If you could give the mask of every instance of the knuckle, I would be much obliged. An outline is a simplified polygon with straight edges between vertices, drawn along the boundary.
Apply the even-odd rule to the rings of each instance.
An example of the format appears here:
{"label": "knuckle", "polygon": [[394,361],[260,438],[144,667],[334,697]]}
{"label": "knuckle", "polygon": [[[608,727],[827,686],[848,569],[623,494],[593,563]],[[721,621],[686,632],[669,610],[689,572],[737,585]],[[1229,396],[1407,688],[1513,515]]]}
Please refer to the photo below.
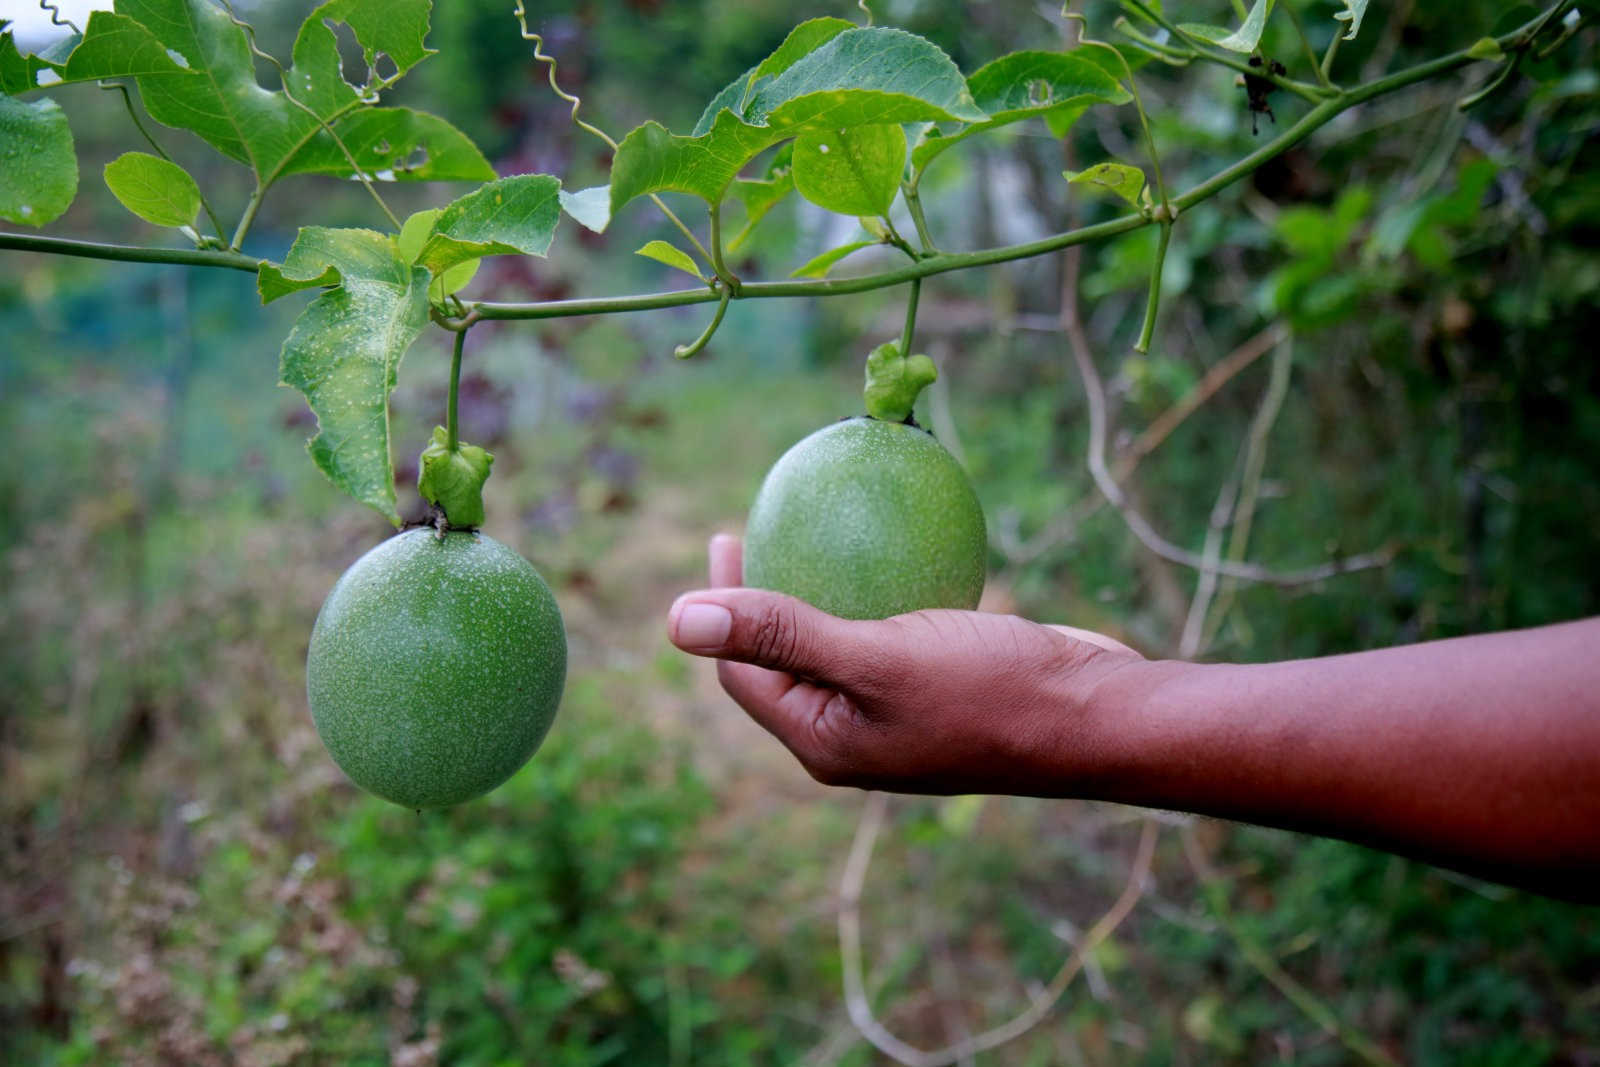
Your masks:
{"label": "knuckle", "polygon": [[755,658],[761,662],[777,664],[787,664],[793,661],[798,643],[798,628],[792,611],[784,607],[773,607],[763,612],[756,620],[750,639],[750,649]]}

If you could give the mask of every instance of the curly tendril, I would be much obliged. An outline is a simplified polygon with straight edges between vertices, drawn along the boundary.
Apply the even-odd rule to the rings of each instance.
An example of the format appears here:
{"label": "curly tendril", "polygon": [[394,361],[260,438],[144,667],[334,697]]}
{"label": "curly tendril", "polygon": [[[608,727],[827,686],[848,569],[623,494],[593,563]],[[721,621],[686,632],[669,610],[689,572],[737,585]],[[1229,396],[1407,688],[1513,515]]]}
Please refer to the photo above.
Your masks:
{"label": "curly tendril", "polygon": [[602,130],[578,117],[581,101],[579,97],[563,90],[557,82],[557,60],[543,51],[544,41],[542,35],[528,30],[524,0],[517,0],[514,14],[518,22],[521,38],[533,44],[533,58],[547,67],[549,84],[553,92],[561,99],[571,105],[569,116],[573,124],[603,141],[615,152],[618,148],[617,142]]}
{"label": "curly tendril", "polygon": [[39,0],[38,7],[50,15],[52,25],[68,27],[74,34],[81,34],[81,30],[69,19],[62,16],[58,4],[49,0]]}

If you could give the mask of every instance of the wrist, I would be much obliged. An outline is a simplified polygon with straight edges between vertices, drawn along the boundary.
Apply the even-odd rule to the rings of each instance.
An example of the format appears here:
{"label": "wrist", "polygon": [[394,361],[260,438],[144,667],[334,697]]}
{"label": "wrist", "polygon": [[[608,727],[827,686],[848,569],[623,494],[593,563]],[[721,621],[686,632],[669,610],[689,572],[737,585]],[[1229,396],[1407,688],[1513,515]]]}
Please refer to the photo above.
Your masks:
{"label": "wrist", "polygon": [[1169,694],[1189,687],[1203,666],[1172,660],[1146,660],[1135,655],[1100,651],[1054,671],[1046,680],[1020,758],[1038,794],[1152,805],[1153,783],[1159,783],[1188,746],[1179,734],[1185,725],[1180,717],[1163,713],[1176,703]]}

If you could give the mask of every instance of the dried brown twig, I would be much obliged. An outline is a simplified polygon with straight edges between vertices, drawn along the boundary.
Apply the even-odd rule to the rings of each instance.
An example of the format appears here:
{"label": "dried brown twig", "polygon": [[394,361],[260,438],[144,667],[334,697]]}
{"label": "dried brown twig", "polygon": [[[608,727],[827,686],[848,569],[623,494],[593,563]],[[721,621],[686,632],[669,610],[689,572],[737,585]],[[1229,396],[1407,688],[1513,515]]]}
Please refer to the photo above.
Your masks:
{"label": "dried brown twig", "polygon": [[1158,827],[1157,820],[1146,818],[1128,881],[1115,903],[1077,942],[1055,975],[1028,1007],[1005,1023],[956,1044],[932,1051],[919,1050],[896,1037],[875,1017],[865,988],[861,942],[860,897],[873,851],[887,814],[887,794],[869,792],[841,879],[838,923],[848,1017],[862,1036],[890,1058],[907,1067],[949,1067],[1024,1035],[1047,1017],[1092,953],[1124,920],[1143,895],[1152,862]]}

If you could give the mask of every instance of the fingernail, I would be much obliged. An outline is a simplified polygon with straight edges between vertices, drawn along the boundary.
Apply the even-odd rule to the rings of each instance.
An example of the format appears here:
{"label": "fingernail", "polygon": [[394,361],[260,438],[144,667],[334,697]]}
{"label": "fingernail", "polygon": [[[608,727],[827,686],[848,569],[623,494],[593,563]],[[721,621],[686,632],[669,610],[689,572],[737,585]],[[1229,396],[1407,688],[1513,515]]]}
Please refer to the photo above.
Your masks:
{"label": "fingernail", "polygon": [[732,616],[728,610],[715,604],[696,603],[685,606],[680,613],[675,630],[675,643],[686,649],[705,651],[719,651],[726,643],[732,628]]}

